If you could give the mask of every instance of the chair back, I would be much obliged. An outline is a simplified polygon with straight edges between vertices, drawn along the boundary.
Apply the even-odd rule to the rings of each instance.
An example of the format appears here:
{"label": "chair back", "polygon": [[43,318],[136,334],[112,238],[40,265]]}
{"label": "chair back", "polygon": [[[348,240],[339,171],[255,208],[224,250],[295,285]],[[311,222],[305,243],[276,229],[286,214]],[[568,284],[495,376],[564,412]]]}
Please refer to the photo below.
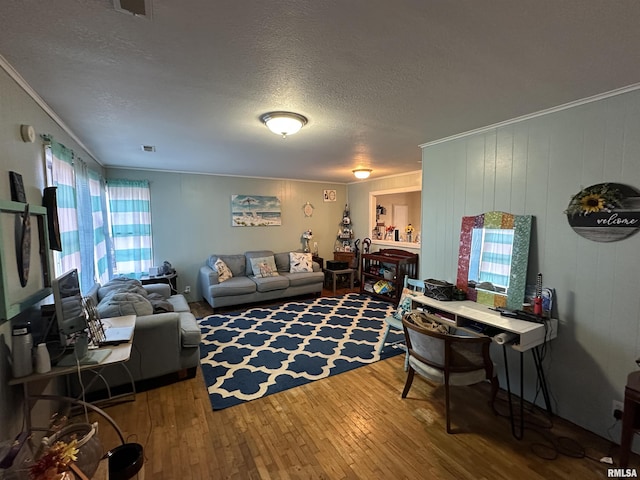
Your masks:
{"label": "chair back", "polygon": [[493,364],[490,358],[490,349],[491,339],[487,337],[463,336],[443,333],[427,326],[433,322],[424,313],[416,311],[411,311],[403,317],[403,326],[409,355],[434,368],[441,370],[446,374],[472,371],[484,368],[487,373],[487,378],[491,378],[493,374]]}
{"label": "chair back", "polygon": [[417,292],[424,292],[425,290],[425,285],[423,280],[409,278],[409,276],[405,274],[404,281],[404,287],[413,290]]}

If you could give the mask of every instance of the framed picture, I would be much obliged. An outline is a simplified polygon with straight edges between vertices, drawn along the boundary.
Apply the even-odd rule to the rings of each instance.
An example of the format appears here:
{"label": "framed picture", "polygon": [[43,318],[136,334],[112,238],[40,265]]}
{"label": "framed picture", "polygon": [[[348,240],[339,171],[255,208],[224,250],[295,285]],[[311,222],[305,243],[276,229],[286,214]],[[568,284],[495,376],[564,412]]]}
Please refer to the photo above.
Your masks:
{"label": "framed picture", "polygon": [[244,195],[232,195],[231,203],[232,219],[232,226],[237,227],[266,226],[281,226],[281,203],[279,198],[274,196]]}
{"label": "framed picture", "polygon": [[329,190],[325,189],[323,197],[325,202],[335,202],[336,200],[336,190]]}

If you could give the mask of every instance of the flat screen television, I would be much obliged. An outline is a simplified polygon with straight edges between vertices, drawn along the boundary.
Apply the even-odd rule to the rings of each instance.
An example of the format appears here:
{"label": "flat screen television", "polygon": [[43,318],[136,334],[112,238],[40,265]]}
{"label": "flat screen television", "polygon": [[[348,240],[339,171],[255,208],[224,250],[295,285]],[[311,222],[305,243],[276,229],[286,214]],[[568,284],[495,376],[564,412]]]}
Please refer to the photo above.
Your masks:
{"label": "flat screen television", "polygon": [[104,349],[97,351],[88,349],[87,317],[79,282],[78,269],[72,269],[56,278],[52,282],[52,288],[55,306],[56,320],[63,349],[73,347],[73,352],[62,357],[56,365],[63,366],[69,366],[77,364],[99,364],[111,351]]}

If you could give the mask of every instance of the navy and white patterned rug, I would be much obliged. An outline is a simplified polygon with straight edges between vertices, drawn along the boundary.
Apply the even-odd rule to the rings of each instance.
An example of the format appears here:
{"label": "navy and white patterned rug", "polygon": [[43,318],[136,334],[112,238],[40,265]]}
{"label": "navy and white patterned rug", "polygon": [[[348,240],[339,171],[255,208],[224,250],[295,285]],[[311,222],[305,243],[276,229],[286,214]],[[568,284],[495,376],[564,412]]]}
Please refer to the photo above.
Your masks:
{"label": "navy and white patterned rug", "polygon": [[[327,297],[256,308],[238,312],[211,315],[199,320],[203,336],[200,347],[201,365],[213,409],[222,409],[356,368],[401,353],[400,349],[386,346],[381,355],[377,353],[385,326],[383,319],[396,309],[392,304],[354,293],[340,297]],[[391,342],[402,339],[401,333],[390,333],[386,341]]]}

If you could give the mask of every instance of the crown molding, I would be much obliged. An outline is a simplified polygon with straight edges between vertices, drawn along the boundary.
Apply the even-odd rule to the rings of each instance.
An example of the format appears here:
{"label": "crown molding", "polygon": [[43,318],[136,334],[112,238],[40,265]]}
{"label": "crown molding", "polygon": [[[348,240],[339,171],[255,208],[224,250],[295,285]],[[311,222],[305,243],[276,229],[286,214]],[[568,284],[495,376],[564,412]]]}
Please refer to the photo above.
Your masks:
{"label": "crown molding", "polygon": [[631,85],[567,103],[554,107],[493,124],[476,129],[446,137],[419,145],[420,148],[424,148],[442,143],[493,130],[502,127],[565,110],[627,93],[640,89],[640,83],[636,83]]}

